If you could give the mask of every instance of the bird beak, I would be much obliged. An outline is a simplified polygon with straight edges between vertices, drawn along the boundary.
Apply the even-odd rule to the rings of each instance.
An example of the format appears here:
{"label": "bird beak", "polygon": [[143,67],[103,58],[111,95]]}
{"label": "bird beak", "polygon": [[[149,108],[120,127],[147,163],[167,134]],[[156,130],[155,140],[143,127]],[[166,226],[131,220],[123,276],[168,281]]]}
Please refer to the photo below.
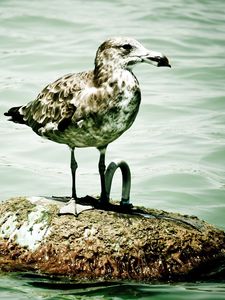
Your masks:
{"label": "bird beak", "polygon": [[164,55],[160,53],[156,52],[148,52],[148,53],[144,55],[141,57],[143,62],[149,63],[154,65],[158,67],[170,67],[171,69],[171,66],[167,57]]}

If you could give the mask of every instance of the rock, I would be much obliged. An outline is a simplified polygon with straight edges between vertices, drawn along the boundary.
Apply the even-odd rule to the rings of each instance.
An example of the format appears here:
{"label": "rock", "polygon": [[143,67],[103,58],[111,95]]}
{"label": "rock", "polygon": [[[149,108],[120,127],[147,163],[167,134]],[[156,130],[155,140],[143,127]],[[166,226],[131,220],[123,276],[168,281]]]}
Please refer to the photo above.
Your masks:
{"label": "rock", "polygon": [[194,217],[150,209],[137,209],[136,214],[130,214],[94,209],[84,211],[76,217],[71,215],[58,215],[62,203],[41,197],[17,197],[0,203],[0,269],[4,271],[16,271],[20,270],[35,271],[45,274],[70,276],[80,280],[126,280],[130,279],[142,281],[163,280],[182,280],[192,276],[201,275],[201,270],[205,270],[206,265],[220,259],[224,261],[225,249],[225,233],[209,224]]}

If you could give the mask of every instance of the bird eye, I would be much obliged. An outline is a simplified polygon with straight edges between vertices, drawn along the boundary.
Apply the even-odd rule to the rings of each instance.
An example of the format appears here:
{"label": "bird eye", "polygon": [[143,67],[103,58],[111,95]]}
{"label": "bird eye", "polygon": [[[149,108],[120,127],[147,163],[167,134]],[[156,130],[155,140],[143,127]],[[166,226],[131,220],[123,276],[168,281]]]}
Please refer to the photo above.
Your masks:
{"label": "bird eye", "polygon": [[121,46],[123,49],[130,51],[132,48],[133,47],[129,44],[125,44]]}

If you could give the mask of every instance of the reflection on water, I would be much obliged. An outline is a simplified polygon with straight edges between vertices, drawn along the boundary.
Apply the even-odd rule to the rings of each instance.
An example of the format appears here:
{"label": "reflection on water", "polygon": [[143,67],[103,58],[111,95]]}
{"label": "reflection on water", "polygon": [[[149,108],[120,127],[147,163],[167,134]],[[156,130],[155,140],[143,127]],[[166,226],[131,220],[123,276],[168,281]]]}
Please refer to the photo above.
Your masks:
{"label": "reflection on water", "polygon": [[59,278],[41,277],[40,275],[15,273],[9,276],[1,276],[0,281],[0,289],[1,299],[12,299],[9,297],[17,297],[15,299],[63,299],[67,300],[72,299],[105,299],[109,300],[136,299],[153,299],[157,300],[166,299],[188,299],[192,298],[199,299],[224,299],[225,288],[223,283],[210,282],[184,283],[163,283],[143,284],[120,282],[101,282],[81,283],[66,279]]}

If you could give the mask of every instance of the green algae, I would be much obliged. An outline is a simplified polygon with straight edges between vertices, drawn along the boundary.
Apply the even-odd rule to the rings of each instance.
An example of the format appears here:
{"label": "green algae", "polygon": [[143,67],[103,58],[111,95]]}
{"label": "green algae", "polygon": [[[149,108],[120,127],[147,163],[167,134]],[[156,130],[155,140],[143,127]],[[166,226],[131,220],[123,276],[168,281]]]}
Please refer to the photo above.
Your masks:
{"label": "green algae", "polygon": [[41,214],[34,223],[47,229],[49,233],[44,235],[37,248],[32,250],[22,246],[12,240],[3,240],[0,244],[0,268],[5,265],[4,261],[8,259],[7,267],[12,269],[15,264],[34,269],[44,273],[71,276],[82,280],[87,279],[111,280],[116,279],[131,279],[145,281],[183,278],[201,266],[215,259],[225,255],[225,236],[224,232],[215,228],[211,225],[192,216],[184,216],[179,214],[144,208],[145,213],[153,215],[147,218],[142,215],[134,215],[94,209],[85,211],[76,217],[72,215],[65,215],[59,216],[60,203],[54,204],[49,200],[30,204],[28,199],[19,198],[8,200],[0,205],[1,214],[13,213],[23,211],[20,215],[20,222],[24,223],[32,212],[40,210]]}

